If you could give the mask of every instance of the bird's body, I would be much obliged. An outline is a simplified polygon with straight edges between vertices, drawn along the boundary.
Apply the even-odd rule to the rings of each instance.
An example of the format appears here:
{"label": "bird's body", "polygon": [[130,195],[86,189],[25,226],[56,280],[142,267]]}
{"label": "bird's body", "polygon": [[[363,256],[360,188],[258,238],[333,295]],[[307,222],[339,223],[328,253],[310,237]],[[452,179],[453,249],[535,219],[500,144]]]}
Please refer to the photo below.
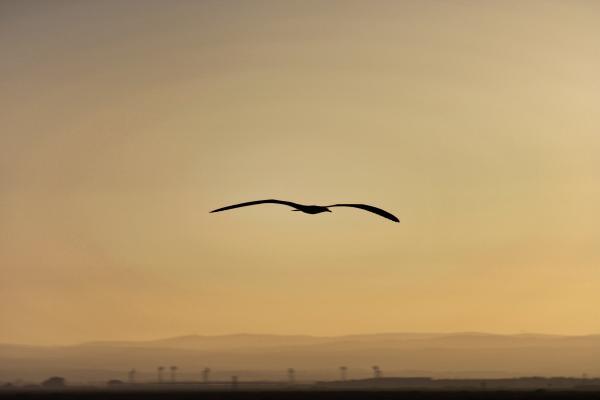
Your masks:
{"label": "bird's body", "polygon": [[308,206],[303,206],[299,208],[297,208],[291,211],[300,211],[309,214],[318,214],[324,212],[332,212],[326,207],[315,205],[306,205]]}
{"label": "bird's body", "polygon": [[307,214],[317,214],[325,212],[332,212],[329,207],[350,207],[357,208],[371,212],[393,221],[396,222],[400,222],[397,217],[388,212],[376,207],[364,204],[336,204],[327,206],[311,205],[304,205],[288,201],[272,199],[265,200],[261,200],[241,203],[224,207],[211,211],[211,213],[223,211],[241,207],[267,203],[287,205],[295,209],[292,211],[300,211]]}

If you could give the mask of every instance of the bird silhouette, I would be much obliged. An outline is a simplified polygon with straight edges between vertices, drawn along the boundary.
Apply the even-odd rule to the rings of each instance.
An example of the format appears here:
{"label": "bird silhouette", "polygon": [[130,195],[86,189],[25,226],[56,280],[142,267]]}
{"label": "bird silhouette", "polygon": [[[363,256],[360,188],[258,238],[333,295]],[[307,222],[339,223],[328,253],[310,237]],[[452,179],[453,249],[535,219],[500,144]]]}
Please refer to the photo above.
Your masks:
{"label": "bird silhouette", "polygon": [[398,218],[392,214],[379,208],[370,205],[362,204],[335,204],[326,206],[310,205],[304,205],[288,201],[272,199],[268,199],[266,200],[260,200],[241,203],[224,207],[210,211],[211,213],[224,211],[241,207],[268,203],[284,205],[295,208],[291,211],[300,211],[309,214],[318,214],[324,212],[333,212],[328,208],[335,207],[351,207],[365,210],[383,217],[395,222],[400,222]]}

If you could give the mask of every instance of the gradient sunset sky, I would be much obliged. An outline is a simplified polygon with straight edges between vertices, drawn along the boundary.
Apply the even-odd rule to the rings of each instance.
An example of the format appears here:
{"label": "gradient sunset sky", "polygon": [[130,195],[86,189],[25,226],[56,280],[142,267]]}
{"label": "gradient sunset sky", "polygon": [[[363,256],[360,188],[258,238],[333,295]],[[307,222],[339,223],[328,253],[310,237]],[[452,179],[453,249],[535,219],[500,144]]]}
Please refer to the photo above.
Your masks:
{"label": "gradient sunset sky", "polygon": [[[401,331],[481,331],[503,333],[533,332],[579,334],[600,332],[600,1],[0,1],[0,342],[58,344],[103,339],[151,339],[184,334],[267,333],[328,335]],[[364,202],[387,209],[401,218],[400,225],[352,208],[313,216],[291,212],[284,206],[266,205],[214,214],[210,210],[230,203],[275,197],[308,204]]]}

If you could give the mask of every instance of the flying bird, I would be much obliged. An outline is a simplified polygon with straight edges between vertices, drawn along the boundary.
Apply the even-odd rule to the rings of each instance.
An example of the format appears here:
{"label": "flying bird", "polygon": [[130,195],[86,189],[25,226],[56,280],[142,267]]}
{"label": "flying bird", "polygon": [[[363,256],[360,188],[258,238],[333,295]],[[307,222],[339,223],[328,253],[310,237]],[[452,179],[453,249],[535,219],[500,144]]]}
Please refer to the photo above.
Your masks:
{"label": "flying bird", "polygon": [[400,222],[398,218],[389,212],[373,206],[364,204],[335,204],[326,206],[310,205],[304,205],[288,201],[272,199],[267,199],[241,203],[224,207],[210,211],[212,213],[248,206],[268,203],[285,205],[294,208],[292,211],[300,211],[309,214],[316,214],[324,212],[333,212],[328,208],[335,207],[350,207],[357,208],[368,211],[393,221],[396,222]]}

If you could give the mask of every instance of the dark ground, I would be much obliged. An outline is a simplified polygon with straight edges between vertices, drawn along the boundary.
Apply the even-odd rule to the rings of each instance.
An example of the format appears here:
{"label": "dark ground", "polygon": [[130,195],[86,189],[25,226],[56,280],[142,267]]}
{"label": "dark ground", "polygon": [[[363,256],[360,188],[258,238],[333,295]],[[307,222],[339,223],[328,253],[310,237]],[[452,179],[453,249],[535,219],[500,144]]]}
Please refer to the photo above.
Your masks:
{"label": "dark ground", "polygon": [[13,391],[0,391],[0,398],[15,399],[73,400],[83,398],[99,400],[103,399],[116,400],[167,399],[238,400],[267,400],[334,399],[343,399],[347,400],[360,399],[378,400],[399,399],[423,400],[444,399],[454,400],[495,399],[501,400],[534,399],[600,399],[600,392],[594,391],[585,392],[579,391],[547,391],[543,390],[527,391],[394,391],[319,391],[312,390],[296,391],[285,390],[279,391],[140,391],[93,390],[79,391],[71,390],[57,391],[47,390],[39,391],[15,390]]}

